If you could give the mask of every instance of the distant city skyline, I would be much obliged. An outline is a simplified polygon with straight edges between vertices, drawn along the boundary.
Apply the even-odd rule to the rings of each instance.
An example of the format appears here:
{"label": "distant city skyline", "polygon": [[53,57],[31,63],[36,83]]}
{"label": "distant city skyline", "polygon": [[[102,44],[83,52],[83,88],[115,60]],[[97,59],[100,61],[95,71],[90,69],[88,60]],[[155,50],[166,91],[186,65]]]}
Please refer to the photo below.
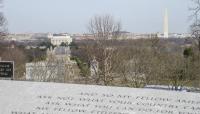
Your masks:
{"label": "distant city skyline", "polygon": [[58,33],[62,32],[75,33],[87,33],[87,25],[91,17],[98,15],[109,14],[113,16],[117,20],[121,21],[122,25],[122,30],[135,33],[150,33],[163,32],[163,19],[166,7],[168,9],[169,21],[169,33],[189,33],[189,25],[192,23],[189,20],[190,13],[188,9],[191,4],[191,0],[140,0],[55,0],[57,1],[51,0],[4,0],[4,13],[8,21],[8,28],[10,33],[34,33],[51,32]]}

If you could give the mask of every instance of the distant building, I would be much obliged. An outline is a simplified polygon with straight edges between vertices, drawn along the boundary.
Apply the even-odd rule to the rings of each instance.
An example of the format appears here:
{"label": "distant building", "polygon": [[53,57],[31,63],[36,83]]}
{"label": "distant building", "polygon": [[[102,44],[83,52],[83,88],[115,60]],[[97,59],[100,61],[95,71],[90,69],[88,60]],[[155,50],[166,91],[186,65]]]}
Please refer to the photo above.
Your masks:
{"label": "distant building", "polygon": [[6,41],[12,41],[24,43],[28,44],[28,43],[32,42],[33,44],[36,43],[40,42],[44,42],[48,41],[47,34],[48,33],[25,33],[21,34],[8,34],[5,38]]}
{"label": "distant building", "polygon": [[29,33],[26,33],[22,34],[8,34],[7,38],[5,40],[11,41],[9,40],[14,41],[20,41],[31,40],[31,39],[33,35],[34,34]]}
{"label": "distant building", "polygon": [[52,44],[58,46],[62,44],[60,43],[65,43],[70,44],[72,41],[72,37],[70,35],[66,34],[49,34],[48,37],[50,40]]}
{"label": "distant building", "polygon": [[[187,33],[168,33],[168,38],[191,38],[193,36],[191,34]],[[165,38],[165,37],[163,33],[159,33],[157,34],[158,38]]]}
{"label": "distant building", "polygon": [[120,40],[125,39],[146,39],[157,38],[157,34],[155,33],[132,33],[126,32],[128,33],[121,33],[119,39],[122,39]]}

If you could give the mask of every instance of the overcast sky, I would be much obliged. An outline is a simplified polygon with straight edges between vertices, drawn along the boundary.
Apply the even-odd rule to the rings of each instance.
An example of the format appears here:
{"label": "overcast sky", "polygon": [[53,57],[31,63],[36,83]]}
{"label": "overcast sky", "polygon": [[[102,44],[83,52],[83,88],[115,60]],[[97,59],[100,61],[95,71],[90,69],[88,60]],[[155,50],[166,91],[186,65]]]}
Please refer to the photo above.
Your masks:
{"label": "overcast sky", "polygon": [[9,31],[13,33],[32,32],[55,32],[82,33],[87,32],[86,26],[90,18],[95,15],[110,14],[114,16],[116,20],[120,20],[122,24],[123,30],[136,33],[163,32],[163,17],[165,8],[168,8],[169,16],[169,31],[172,32],[179,32],[177,33],[189,32],[189,24],[191,23],[188,18],[191,12],[187,11],[191,4],[191,0],[4,0],[4,12],[9,24]]}

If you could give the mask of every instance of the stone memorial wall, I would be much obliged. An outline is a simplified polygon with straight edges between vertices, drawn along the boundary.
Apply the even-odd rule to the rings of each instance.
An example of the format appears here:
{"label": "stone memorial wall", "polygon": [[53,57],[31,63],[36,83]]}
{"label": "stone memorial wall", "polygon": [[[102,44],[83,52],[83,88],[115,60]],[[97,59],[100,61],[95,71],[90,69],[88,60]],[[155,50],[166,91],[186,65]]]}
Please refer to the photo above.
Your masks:
{"label": "stone memorial wall", "polygon": [[9,79],[7,78],[12,79],[14,76],[14,62],[10,61],[0,61],[0,78],[3,79],[7,79],[5,78]]}
{"label": "stone memorial wall", "polygon": [[158,90],[144,89],[125,88],[115,87],[111,87],[95,86],[87,85],[65,84],[48,83],[34,82],[30,82],[12,81],[0,80],[0,114],[200,114],[200,94],[194,93],[178,92]]}

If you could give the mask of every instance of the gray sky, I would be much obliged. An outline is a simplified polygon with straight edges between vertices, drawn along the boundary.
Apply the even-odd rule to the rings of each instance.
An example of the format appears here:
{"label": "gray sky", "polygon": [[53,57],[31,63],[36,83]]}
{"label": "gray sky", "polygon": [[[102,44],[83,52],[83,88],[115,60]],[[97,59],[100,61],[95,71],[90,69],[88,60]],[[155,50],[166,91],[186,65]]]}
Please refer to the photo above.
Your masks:
{"label": "gray sky", "polygon": [[110,14],[115,17],[116,20],[120,20],[122,24],[123,30],[136,33],[163,32],[163,17],[165,8],[168,8],[169,16],[169,32],[177,32],[181,33],[185,32],[189,32],[189,24],[191,23],[188,18],[191,12],[187,11],[191,4],[191,0],[4,0],[4,12],[9,23],[8,27],[10,32],[18,33],[27,32],[57,32],[80,33],[87,32],[86,26],[90,18],[95,15]]}

